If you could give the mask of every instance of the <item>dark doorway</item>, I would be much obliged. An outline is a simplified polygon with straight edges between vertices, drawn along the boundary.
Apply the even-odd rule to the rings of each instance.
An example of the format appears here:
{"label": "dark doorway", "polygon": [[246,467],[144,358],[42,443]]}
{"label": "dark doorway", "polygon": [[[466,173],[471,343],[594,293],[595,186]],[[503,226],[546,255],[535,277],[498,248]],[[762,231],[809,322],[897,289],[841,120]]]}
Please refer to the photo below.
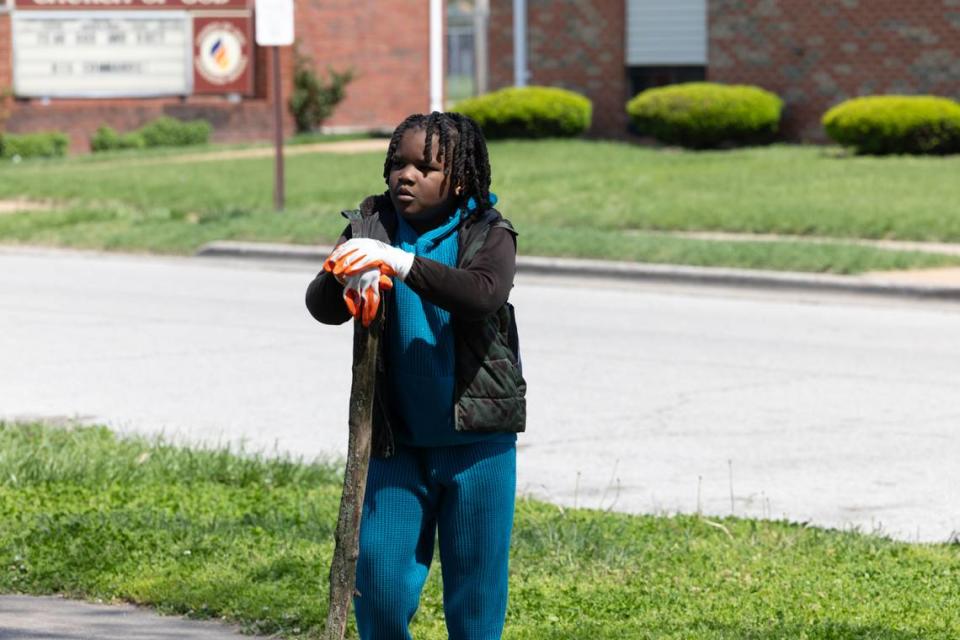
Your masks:
{"label": "dark doorway", "polygon": [[628,84],[631,98],[646,89],[656,87],[687,82],[702,81],[706,79],[706,66],[692,65],[694,66],[635,66],[627,68],[628,78]]}

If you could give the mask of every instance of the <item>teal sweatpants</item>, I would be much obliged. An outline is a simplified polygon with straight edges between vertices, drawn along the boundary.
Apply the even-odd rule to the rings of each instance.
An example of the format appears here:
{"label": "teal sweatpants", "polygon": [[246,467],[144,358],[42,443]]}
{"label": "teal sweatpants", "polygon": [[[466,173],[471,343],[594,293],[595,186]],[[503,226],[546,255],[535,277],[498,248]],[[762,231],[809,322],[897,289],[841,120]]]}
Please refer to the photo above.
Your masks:
{"label": "teal sweatpants", "polygon": [[484,442],[446,447],[398,447],[395,456],[371,459],[361,522],[356,596],[353,601],[361,640],[410,640],[408,626],[416,611],[434,551],[435,531],[439,537],[445,619],[450,640],[498,640],[502,633],[507,603],[509,545],[512,528],[516,482],[516,451],[514,442]]}

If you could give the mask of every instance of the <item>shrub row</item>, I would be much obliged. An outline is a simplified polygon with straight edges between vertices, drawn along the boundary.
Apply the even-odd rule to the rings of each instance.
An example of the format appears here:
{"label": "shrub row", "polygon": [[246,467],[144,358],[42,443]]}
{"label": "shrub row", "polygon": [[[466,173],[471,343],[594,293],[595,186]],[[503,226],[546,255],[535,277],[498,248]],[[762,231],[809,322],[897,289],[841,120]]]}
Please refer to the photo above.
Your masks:
{"label": "shrub row", "polygon": [[[763,142],[769,140],[777,131],[782,103],[777,96],[757,88],[742,86],[725,86],[707,83],[692,83],[649,90],[639,95],[627,105],[627,109],[635,126],[665,142],[700,148],[728,143]],[[592,115],[592,104],[586,97],[571,91],[548,87],[525,87],[504,89],[459,102],[454,109],[476,120],[488,138],[521,138],[572,137],[581,135],[589,129]]]}
{"label": "shrub row", "polygon": [[[735,145],[768,143],[774,139],[779,129],[784,102],[776,95],[754,86],[695,82],[648,89],[636,96],[625,105],[631,123],[639,133],[652,136],[661,142],[693,148],[712,148]],[[849,100],[828,111],[822,120],[828,135],[838,143],[868,154],[910,153],[960,153],[960,104],[950,99],[927,96],[875,96]],[[545,86],[504,89],[458,103],[454,109],[477,120],[488,138],[517,137],[521,138],[570,137],[583,134],[590,126],[592,107],[588,98],[570,91]]]}
{"label": "shrub row", "polygon": [[121,134],[109,126],[101,126],[91,139],[91,150],[95,152],[122,149],[136,149],[167,146],[186,146],[207,143],[212,129],[210,123],[204,120],[182,121],[165,116],[152,121],[136,131]]}
{"label": "shrub row", "polygon": [[[700,148],[730,143],[752,143],[769,141],[777,131],[782,103],[776,95],[754,87],[717,85],[708,83],[693,83],[649,90],[639,95],[628,104],[627,109],[635,126],[665,142]],[[592,104],[586,97],[571,91],[548,87],[525,87],[504,89],[459,102],[454,109],[476,120],[488,138],[520,138],[573,137],[581,135],[589,129],[592,115]]]}
{"label": "shrub row", "polygon": [[42,132],[19,135],[9,134],[0,134],[0,158],[7,159],[20,158],[24,159],[41,157],[45,158],[64,157],[69,146],[69,137],[65,134],[58,132]]}
{"label": "shrub row", "polygon": [[[712,148],[730,145],[769,143],[778,132],[783,103],[779,97],[758,87],[698,82],[648,89],[630,100],[625,108],[637,132],[653,136],[661,142],[695,148]],[[960,104],[950,99],[928,96],[876,96],[851,99],[827,111],[822,122],[832,140],[866,154],[915,153],[943,154],[960,152]],[[547,87],[506,88],[458,103],[454,109],[476,120],[488,138],[531,138],[580,136],[590,128],[593,107],[586,97],[563,89]],[[122,134],[107,126],[101,126],[91,140],[91,149],[95,151],[203,144],[208,141],[212,126],[204,119],[187,122],[162,116],[136,131]],[[0,158],[59,157],[65,155],[70,140],[64,133],[50,132],[33,134],[0,136]]]}

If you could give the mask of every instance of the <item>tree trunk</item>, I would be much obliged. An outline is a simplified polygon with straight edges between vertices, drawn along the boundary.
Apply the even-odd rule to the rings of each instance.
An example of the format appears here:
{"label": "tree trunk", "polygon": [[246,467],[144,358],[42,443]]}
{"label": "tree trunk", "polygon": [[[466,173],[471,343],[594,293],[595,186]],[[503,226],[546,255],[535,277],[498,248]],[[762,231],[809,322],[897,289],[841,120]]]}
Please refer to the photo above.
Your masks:
{"label": "tree trunk", "polygon": [[350,604],[355,591],[356,565],[359,553],[359,529],[366,485],[372,437],[372,414],[377,355],[382,323],[382,313],[367,330],[355,321],[353,374],[349,410],[349,437],[343,490],[335,533],[335,546],[329,574],[329,607],[324,640],[343,640],[350,609]]}

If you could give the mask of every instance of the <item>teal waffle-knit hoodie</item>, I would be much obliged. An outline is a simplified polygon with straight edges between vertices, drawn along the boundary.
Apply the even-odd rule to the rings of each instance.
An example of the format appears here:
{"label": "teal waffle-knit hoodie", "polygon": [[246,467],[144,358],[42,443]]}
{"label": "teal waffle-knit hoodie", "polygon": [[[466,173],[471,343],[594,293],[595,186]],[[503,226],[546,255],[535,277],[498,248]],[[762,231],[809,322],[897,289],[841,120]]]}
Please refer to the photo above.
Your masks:
{"label": "teal waffle-knit hoodie", "polygon": [[[458,433],[454,427],[455,359],[453,328],[449,312],[423,299],[400,279],[395,279],[392,294],[391,318],[387,331],[390,393],[394,407],[402,422],[395,435],[400,443],[415,446],[444,446],[484,441],[514,442],[517,436],[512,433]],[[394,243],[396,247],[451,267],[456,266],[458,255],[457,229],[462,218],[476,206],[471,197],[465,209],[457,209],[443,224],[419,235],[400,215]],[[491,201],[496,203],[496,197],[491,193]]]}

